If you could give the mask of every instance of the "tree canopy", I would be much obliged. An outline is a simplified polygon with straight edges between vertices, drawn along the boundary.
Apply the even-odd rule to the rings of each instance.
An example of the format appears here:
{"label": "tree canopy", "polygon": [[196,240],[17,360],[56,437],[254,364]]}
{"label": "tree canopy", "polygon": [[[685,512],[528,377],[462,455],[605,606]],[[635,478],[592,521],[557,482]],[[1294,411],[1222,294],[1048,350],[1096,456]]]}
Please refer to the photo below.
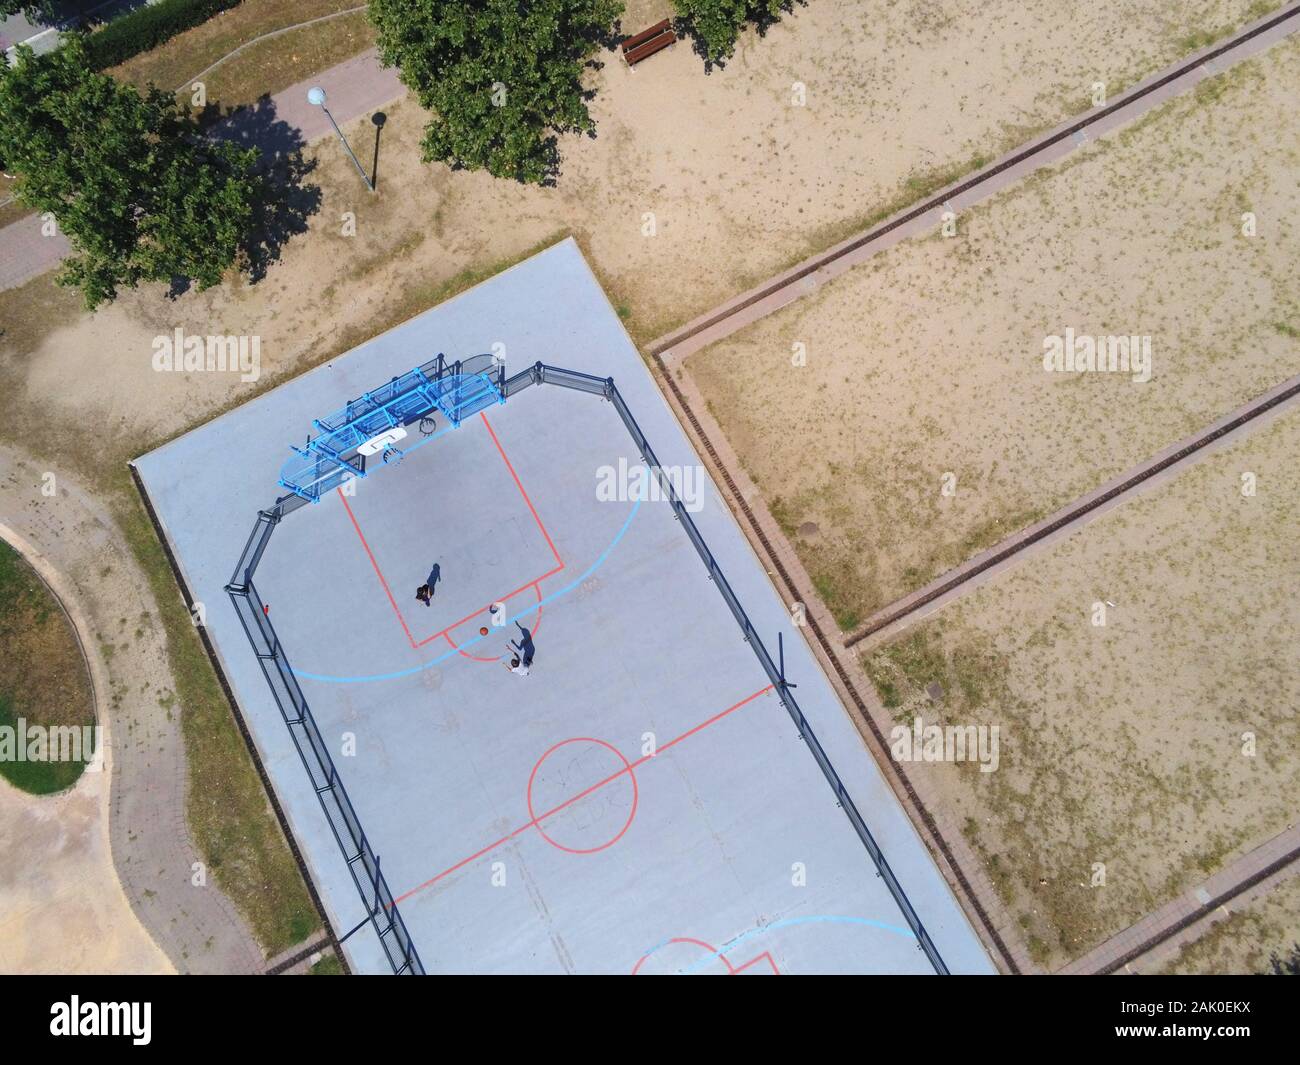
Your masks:
{"label": "tree canopy", "polygon": [[432,114],[421,144],[425,160],[487,171],[493,175],[536,184],[552,181],[559,171],[558,133],[594,133],[582,79],[587,60],[605,38],[622,10],[621,0],[485,0],[369,0],[369,18],[377,30],[379,53],[385,65],[398,67],[402,80]]}
{"label": "tree canopy", "polygon": [[762,30],[777,21],[783,8],[790,6],[791,0],[673,0],[673,4],[688,33],[695,37],[699,50],[709,62],[715,62],[726,59],[733,55],[739,34],[746,23],[753,20]]}
{"label": "tree canopy", "polygon": [[30,21],[53,17],[56,7],[55,0],[0,0],[0,19],[21,13],[27,16]]}
{"label": "tree canopy", "polygon": [[191,116],[180,111],[172,95],[152,87],[146,94],[87,68],[82,43],[73,37],[59,49],[41,57],[20,45],[14,65],[0,68],[0,157],[18,179],[14,193],[23,205],[51,214],[77,253],[65,261],[58,282],[80,288],[89,308],[116,297],[119,287],[134,287],[145,281],[191,281],[202,289],[216,284],[240,256],[241,246],[252,222],[259,181],[253,171],[258,152],[204,139]]}

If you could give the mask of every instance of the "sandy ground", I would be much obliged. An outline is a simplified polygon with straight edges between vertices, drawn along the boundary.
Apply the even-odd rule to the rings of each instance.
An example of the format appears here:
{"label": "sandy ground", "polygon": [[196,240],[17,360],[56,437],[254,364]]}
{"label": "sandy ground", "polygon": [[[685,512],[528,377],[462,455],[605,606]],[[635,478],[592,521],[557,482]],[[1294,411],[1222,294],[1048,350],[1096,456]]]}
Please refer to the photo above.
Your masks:
{"label": "sandy ground", "polygon": [[[175,968],[138,920],[117,876],[111,852],[109,807],[114,725],[104,720],[104,706],[96,709],[102,728],[99,753],[72,787],[55,795],[31,796],[0,778],[0,972],[11,974],[62,973],[171,973]],[[86,621],[66,582],[54,571],[48,559],[7,525],[0,530],[58,591],[71,617],[69,622],[84,629]],[[94,688],[102,692],[110,681],[101,656],[91,648]]]}
{"label": "sandy ground", "polygon": [[109,849],[107,807],[108,773],[87,771],[72,789],[54,796],[36,797],[23,794],[0,780],[0,971],[8,974],[63,973],[172,973],[174,968],[136,919],[117,878]]}
{"label": "sandy ground", "polygon": [[[811,296],[688,360],[688,367],[844,628],[869,614],[1300,370],[1300,232],[1292,220],[1300,155],[1292,108],[1300,86],[1300,42],[1293,38],[1206,85],[1212,90],[1182,97],[963,216],[952,239],[937,235],[890,249]],[[1121,373],[1045,373],[1044,339],[1071,329],[1086,335],[1149,335],[1153,375],[1144,385]],[[1240,216],[1249,210],[1258,217],[1256,237],[1242,236]],[[807,345],[807,365],[791,366],[794,343]]]}
{"label": "sandy ground", "polygon": [[[934,619],[869,657],[865,665],[899,720],[1001,726],[1001,762],[996,772],[980,773],[970,765],[915,763],[909,766],[959,818],[1001,894],[1020,919],[1032,954],[1051,967],[1078,955],[1294,822],[1300,785],[1300,662],[1294,638],[1300,623],[1300,414],[1292,410],[1169,482],[1115,510],[950,606]],[[944,689],[940,705],[933,704],[923,689],[933,681]],[[1104,627],[1092,624],[1096,602],[1109,603]],[[1242,495],[1242,473],[1256,477],[1256,495]],[[1105,865],[1105,886],[1091,886],[1097,863]],[[1255,754],[1246,754],[1246,733],[1254,734]]]}
{"label": "sandy ground", "polygon": [[[261,893],[273,910],[283,875],[270,884],[258,883],[248,869],[277,870],[274,859],[291,863],[288,853],[244,856],[245,848],[214,846],[225,862],[206,879],[211,891],[193,884],[197,855],[187,824],[189,779],[180,716],[187,708],[179,702],[169,666],[166,634],[147,579],[107,510],[62,470],[34,464],[0,444],[0,530],[57,592],[81,637],[93,679],[98,721],[105,725],[105,770],[84,773],[76,787],[41,806],[7,787],[0,822],[0,955],[25,969],[59,969],[79,964],[73,946],[85,952],[86,965],[94,966],[98,939],[111,951],[119,934],[124,951],[142,920],[168,957],[186,972],[262,972],[265,957],[229,899],[215,885],[216,880]],[[239,775],[253,773],[250,765],[238,763],[217,778],[206,801],[216,804],[246,790]],[[54,475],[58,495],[48,499],[39,492],[46,475]],[[44,938],[65,919],[68,925],[67,940]],[[27,935],[39,918],[44,924],[40,939]],[[83,880],[97,887],[93,893],[70,888]],[[31,914],[10,925],[9,914]]]}
{"label": "sandy ground", "polygon": [[1300,875],[1293,874],[1242,910],[1214,923],[1209,930],[1195,942],[1186,946],[1161,971],[1168,974],[1183,975],[1208,974],[1256,974],[1270,971],[1269,961],[1272,955],[1285,956],[1300,939]]}
{"label": "sandy ground", "polygon": [[[639,337],[652,336],[845,233],[902,194],[907,177],[989,154],[1090,105],[1091,84],[1101,80],[1113,91],[1201,43],[1195,33],[1238,25],[1260,9],[1248,0],[952,3],[900,2],[884,5],[819,0],[790,14],[762,40],[747,36],[736,59],[710,75],[684,42],[631,72],[611,53],[593,78],[598,138],[566,138],[564,171],[557,189],[537,190],[417,162],[421,112],[408,102],[393,107],[381,141],[378,198],[367,195],[333,141],[322,142],[322,204],[309,237],[293,240],[265,282],[165,301],[157,289],[130,295],[92,317],[75,312],[75,297],[39,280],[0,299],[4,379],[23,386],[42,424],[93,422],[131,440],[158,440],[251,393],[223,375],[157,375],[150,368],[151,340],[175,329],[260,336],[266,375],[293,373],[424,307],[458,274],[520,256],[539,242],[568,230],[577,234]],[[374,129],[365,119],[348,127],[363,160],[373,153]],[[356,212],[356,236],[341,236],[344,212]],[[796,81],[807,89],[804,106],[792,102]],[[656,235],[642,235],[652,213]]]}

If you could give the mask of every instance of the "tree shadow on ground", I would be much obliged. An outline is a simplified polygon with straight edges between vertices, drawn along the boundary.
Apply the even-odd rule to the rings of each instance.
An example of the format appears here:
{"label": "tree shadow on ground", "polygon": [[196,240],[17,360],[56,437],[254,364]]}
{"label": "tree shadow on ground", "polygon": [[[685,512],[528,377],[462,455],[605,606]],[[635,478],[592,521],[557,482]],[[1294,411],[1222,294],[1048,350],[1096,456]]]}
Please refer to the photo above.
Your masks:
{"label": "tree shadow on ground", "polygon": [[260,151],[258,171],[263,180],[254,203],[253,222],[243,248],[248,263],[249,279],[253,284],[263,279],[272,264],[281,260],[283,246],[292,238],[307,232],[309,218],[320,210],[322,195],[320,187],[306,180],[316,167],[316,160],[304,158],[301,131],[278,118],[275,103],[269,95],[262,95],[254,105],[235,108],[211,129],[211,135]]}
{"label": "tree shadow on ground", "polygon": [[[711,75],[715,69],[723,70],[732,56],[710,57],[708,45],[690,18],[679,16],[672,19],[673,29],[679,39],[689,39],[693,52],[703,61],[705,75]],[[752,25],[758,37],[763,38],[771,28],[780,22],[783,15],[793,14],[796,7],[807,7],[810,0],[782,0],[775,12],[763,10],[751,10],[737,28],[737,39]]]}
{"label": "tree shadow on ground", "polygon": [[[290,239],[307,232],[309,218],[320,210],[322,195],[320,187],[306,180],[317,166],[316,160],[303,157],[304,142],[299,129],[278,118],[276,105],[270,95],[263,95],[256,103],[223,110],[219,102],[211,102],[197,115],[199,127],[210,138],[231,142],[242,148],[256,148],[260,154],[254,170],[260,179],[254,200],[252,222],[240,248],[249,283],[263,281],[272,265],[281,259],[284,247]],[[175,279],[170,293],[174,298],[189,289],[188,279]]]}

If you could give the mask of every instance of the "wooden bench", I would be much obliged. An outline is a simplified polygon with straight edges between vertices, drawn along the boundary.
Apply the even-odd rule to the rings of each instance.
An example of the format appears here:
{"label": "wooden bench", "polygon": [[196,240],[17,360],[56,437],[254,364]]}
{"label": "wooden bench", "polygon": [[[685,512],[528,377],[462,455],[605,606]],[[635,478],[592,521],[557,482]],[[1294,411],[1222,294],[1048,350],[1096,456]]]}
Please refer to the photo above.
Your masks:
{"label": "wooden bench", "polygon": [[650,28],[635,35],[622,43],[621,48],[626,62],[631,67],[675,42],[676,36],[672,29],[670,20],[665,19]]}

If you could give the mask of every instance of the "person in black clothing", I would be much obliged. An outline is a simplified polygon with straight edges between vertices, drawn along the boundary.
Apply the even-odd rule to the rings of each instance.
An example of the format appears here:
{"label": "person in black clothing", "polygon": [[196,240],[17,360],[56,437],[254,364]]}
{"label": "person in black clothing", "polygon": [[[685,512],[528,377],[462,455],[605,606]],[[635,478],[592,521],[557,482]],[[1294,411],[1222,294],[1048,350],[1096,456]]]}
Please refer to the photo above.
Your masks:
{"label": "person in black clothing", "polygon": [[430,606],[437,584],[440,579],[440,564],[435,563],[430,572],[425,582],[417,589],[416,598],[426,606]]}

